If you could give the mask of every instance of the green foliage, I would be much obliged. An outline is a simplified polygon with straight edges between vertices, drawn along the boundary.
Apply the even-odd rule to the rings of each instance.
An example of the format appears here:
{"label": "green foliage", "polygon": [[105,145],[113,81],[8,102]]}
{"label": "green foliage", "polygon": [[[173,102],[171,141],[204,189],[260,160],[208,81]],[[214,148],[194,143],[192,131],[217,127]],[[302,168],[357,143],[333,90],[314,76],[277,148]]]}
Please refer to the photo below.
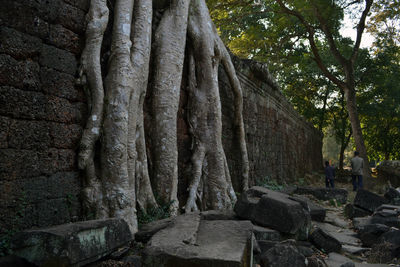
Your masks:
{"label": "green foliage", "polygon": [[271,190],[278,191],[283,189],[283,186],[279,184],[276,180],[274,180],[267,176],[263,177],[265,178],[256,179],[256,186],[259,186],[267,188]]}
{"label": "green foliage", "polygon": [[139,228],[143,225],[151,222],[163,219],[170,217],[170,215],[169,211],[172,204],[172,202],[169,203],[160,205],[157,207],[152,207],[145,211],[141,210],[140,209],[137,213],[138,225]]}

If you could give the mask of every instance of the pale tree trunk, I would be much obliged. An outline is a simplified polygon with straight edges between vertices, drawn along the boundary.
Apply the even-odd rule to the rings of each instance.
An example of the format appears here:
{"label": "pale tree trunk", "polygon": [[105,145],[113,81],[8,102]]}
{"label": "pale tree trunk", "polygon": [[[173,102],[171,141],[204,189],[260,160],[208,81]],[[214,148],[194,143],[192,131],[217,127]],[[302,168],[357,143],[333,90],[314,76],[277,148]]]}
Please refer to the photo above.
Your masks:
{"label": "pale tree trunk", "polygon": [[101,161],[102,175],[106,192],[106,204],[109,209],[109,216],[125,218],[130,226],[132,231],[136,231],[135,192],[135,182],[129,174],[128,169],[128,139],[129,129],[128,125],[129,119],[129,105],[131,93],[133,92],[133,69],[130,57],[132,44],[130,39],[131,31],[133,4],[133,0],[117,0],[115,5],[114,20],[109,67],[108,73],[106,78],[105,115],[103,127],[103,132]]}
{"label": "pale tree trunk", "polygon": [[86,29],[86,45],[82,53],[81,60],[81,66],[80,73],[81,81],[84,85],[89,105],[90,115],[83,133],[80,145],[80,151],[78,159],[79,168],[86,170],[86,181],[83,192],[83,207],[86,214],[96,217],[105,216],[107,212],[103,211],[103,206],[102,202],[103,194],[99,177],[97,174],[94,159],[94,146],[99,137],[101,127],[103,120],[104,91],[101,70],[100,55],[103,38],[108,22],[109,11],[106,4],[106,0],[92,0],[90,6],[87,16],[88,23]]}
{"label": "pale tree trunk", "polygon": [[172,0],[168,9],[164,13],[155,34],[154,65],[155,70],[154,72],[152,88],[152,110],[155,115],[152,119],[152,142],[153,178],[157,193],[163,203],[171,205],[171,212],[176,215],[179,205],[177,196],[178,176],[178,161],[177,138],[177,115],[179,104],[180,89],[181,83],[185,48],[189,1],[187,0]]}
{"label": "pale tree trunk", "polygon": [[144,213],[148,206],[153,207],[157,206],[150,183],[150,178],[148,174],[148,169],[146,148],[144,130],[143,106],[148,84],[151,45],[152,25],[152,1],[144,0],[135,0],[134,11],[134,18],[132,38],[132,48],[131,59],[133,66],[133,71],[134,75],[133,82],[134,87],[130,104],[130,124],[129,135],[131,164],[130,175],[135,178],[137,203]]}
{"label": "pale tree trunk", "polygon": [[[108,21],[108,11],[105,0],[92,0],[88,16],[86,46],[82,55],[81,80],[86,82],[90,115],[82,138],[79,157],[79,167],[86,170],[86,181],[84,191],[84,205],[86,212],[91,213],[97,218],[117,217],[126,219],[132,232],[137,231],[136,204],[145,212],[150,207],[158,207],[153,193],[153,188],[160,198],[161,204],[169,204],[171,216],[179,212],[177,195],[178,177],[177,120],[183,67],[186,46],[189,50],[189,94],[188,118],[193,144],[192,167],[193,175],[189,188],[189,197],[185,208],[187,212],[199,209],[231,209],[236,199],[221,138],[222,132],[221,104],[218,87],[218,66],[221,61],[227,74],[234,94],[235,126],[242,155],[242,190],[247,190],[249,167],[242,114],[243,106],[242,91],[228,52],[222,43],[211,20],[204,0],[192,0],[188,32],[189,5],[191,1],[177,0],[163,2],[163,12],[159,23],[152,34],[152,0],[116,0],[114,7],[114,16],[110,54],[107,75],[101,75],[100,57],[103,37]],[[148,84],[151,91],[147,95],[151,97],[152,116],[151,123],[151,150],[153,187],[149,176],[147,151],[144,128],[144,105]],[[101,132],[101,165],[94,162],[95,146]],[[153,64],[149,83],[151,52]],[[192,42],[187,44],[187,34]]]}

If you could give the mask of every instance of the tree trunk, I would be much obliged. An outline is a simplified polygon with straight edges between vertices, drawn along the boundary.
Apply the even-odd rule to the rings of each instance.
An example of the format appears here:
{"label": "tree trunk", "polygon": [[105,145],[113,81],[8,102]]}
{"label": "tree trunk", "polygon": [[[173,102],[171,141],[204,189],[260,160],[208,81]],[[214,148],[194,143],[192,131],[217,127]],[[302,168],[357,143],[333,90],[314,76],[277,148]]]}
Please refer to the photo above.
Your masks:
{"label": "tree trunk", "polygon": [[153,177],[156,191],[161,200],[166,204],[170,204],[172,214],[177,214],[179,205],[177,197],[178,175],[178,162],[177,139],[177,115],[179,104],[179,100],[186,41],[186,37],[188,14],[188,10],[190,1],[186,0],[173,0],[168,8],[164,13],[157,30],[156,30],[154,43],[155,47],[154,52],[154,72],[152,88],[152,111],[155,115],[152,120],[152,125],[153,131],[152,135]]}
{"label": "tree trunk", "polygon": [[371,176],[367,154],[367,153],[363,137],[357,109],[356,101],[355,88],[344,87],[343,90],[345,94],[346,102],[346,106],[349,114],[349,118],[351,123],[352,128],[352,132],[356,147],[357,151],[360,153],[360,157],[364,158],[364,164],[363,175],[367,178]]}
{"label": "tree trunk", "polygon": [[[91,112],[82,138],[79,157],[79,167],[85,170],[87,174],[84,191],[84,208],[97,218],[120,217],[127,221],[132,232],[137,231],[136,205],[145,212],[148,207],[158,207],[152,190],[157,192],[162,204],[169,204],[171,215],[177,214],[179,210],[177,194],[178,177],[177,122],[179,98],[185,54],[185,48],[189,49],[186,61],[189,67],[189,93],[188,120],[193,143],[192,168],[193,176],[188,189],[189,195],[185,208],[187,212],[199,209],[221,209],[232,208],[236,199],[221,138],[222,132],[221,106],[218,85],[218,68],[220,61],[227,73],[234,94],[235,126],[242,155],[242,189],[247,190],[249,167],[242,114],[243,106],[242,91],[228,52],[219,37],[210,17],[204,0],[175,0],[160,2],[163,11],[158,25],[152,25],[152,0],[115,0],[112,38],[107,75],[101,75],[100,56],[102,40],[108,21],[108,11],[105,0],[92,0],[88,18],[86,46],[82,55],[81,81],[87,80],[88,101]],[[144,102],[147,86],[152,109],[151,128],[151,146],[152,178],[149,174],[147,150],[144,127]],[[95,163],[95,144],[102,132],[100,156],[101,164]],[[150,54],[153,62],[150,71]]]}

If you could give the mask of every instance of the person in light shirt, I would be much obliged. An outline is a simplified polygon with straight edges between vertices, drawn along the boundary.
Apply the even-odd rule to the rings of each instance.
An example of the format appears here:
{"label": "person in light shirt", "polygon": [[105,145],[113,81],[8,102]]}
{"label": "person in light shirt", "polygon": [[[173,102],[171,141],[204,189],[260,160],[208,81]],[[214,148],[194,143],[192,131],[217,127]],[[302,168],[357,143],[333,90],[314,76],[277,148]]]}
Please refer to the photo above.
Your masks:
{"label": "person in light shirt", "polygon": [[359,156],[359,152],[355,151],[354,153],[354,157],[351,160],[352,177],[353,191],[356,191],[363,188],[363,170],[364,160],[360,157]]}

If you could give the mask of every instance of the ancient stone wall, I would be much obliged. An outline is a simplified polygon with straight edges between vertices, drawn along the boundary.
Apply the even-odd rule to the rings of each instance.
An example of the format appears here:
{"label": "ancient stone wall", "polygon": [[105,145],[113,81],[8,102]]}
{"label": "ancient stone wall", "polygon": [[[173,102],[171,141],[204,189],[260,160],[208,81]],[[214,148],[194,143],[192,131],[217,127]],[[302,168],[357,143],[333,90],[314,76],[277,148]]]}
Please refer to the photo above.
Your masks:
{"label": "ancient stone wall", "polygon": [[[244,117],[248,152],[250,164],[250,185],[273,180],[279,183],[289,183],[303,177],[307,173],[320,170],[322,166],[322,134],[298,114],[269,77],[253,67],[250,61],[244,60],[239,60],[235,58],[234,61],[238,76],[242,84],[244,99]],[[226,74],[220,70],[220,92],[222,101],[223,119],[224,126],[223,135],[224,148],[227,155],[235,189],[240,188],[239,183],[236,178],[240,173],[240,155],[236,137],[233,130],[233,96]]]}
{"label": "ancient stone wall", "polygon": [[86,115],[86,102],[82,88],[75,86],[75,77],[82,46],[85,14],[88,7],[88,0],[3,0],[0,10],[0,214],[0,231],[27,228],[68,222],[79,218],[80,212],[79,198],[80,180],[76,162],[77,149]]}
{"label": "ancient stone wall", "polygon": [[[82,219],[79,197],[83,175],[77,168],[77,155],[79,142],[87,114],[87,106],[83,89],[75,84],[80,54],[83,46],[85,12],[88,8],[88,0],[3,0],[0,10],[0,213],[0,235],[6,230],[13,230],[57,224]],[[289,182],[321,167],[322,161],[321,149],[322,145],[319,133],[298,115],[279,91],[268,85],[268,80],[258,74],[245,62],[236,60],[238,74],[244,89],[244,110],[250,165],[250,174],[251,184],[266,178]],[[226,78],[221,70],[221,92],[223,115],[223,141],[235,188],[239,192],[240,152],[233,128],[233,97]],[[183,88],[178,122],[180,175],[179,187],[180,199],[185,199],[188,176],[187,167],[190,160],[190,137],[187,131],[185,105],[186,93]]]}

